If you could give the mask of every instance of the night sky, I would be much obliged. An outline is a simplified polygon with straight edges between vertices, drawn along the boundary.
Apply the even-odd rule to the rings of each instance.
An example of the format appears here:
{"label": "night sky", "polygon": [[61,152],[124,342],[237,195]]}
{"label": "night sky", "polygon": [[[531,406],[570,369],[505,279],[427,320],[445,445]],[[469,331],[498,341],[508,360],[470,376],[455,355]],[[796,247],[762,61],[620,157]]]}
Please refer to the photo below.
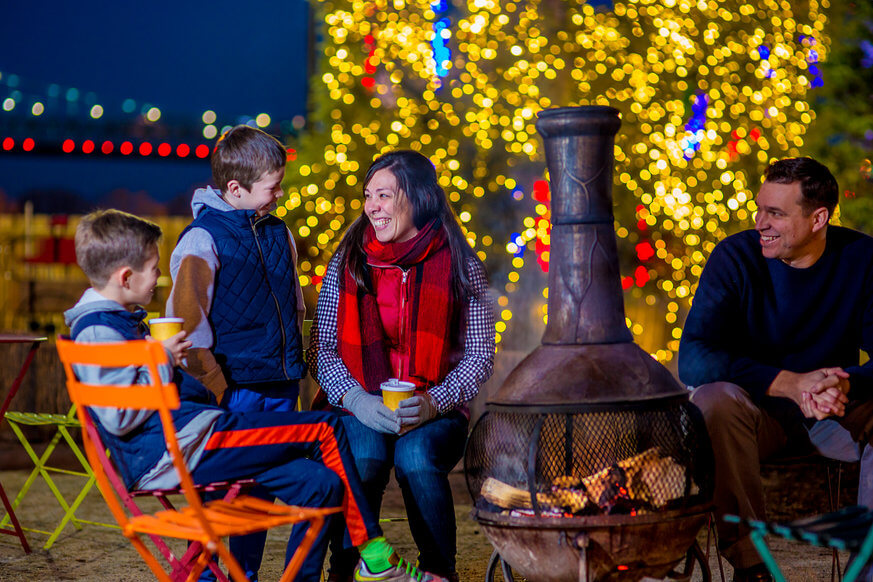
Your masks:
{"label": "night sky", "polygon": [[[4,2],[0,21],[0,104],[17,90],[20,96],[12,111],[0,110],[0,138],[12,131],[12,120],[19,134],[23,121],[33,128],[35,139],[63,124],[63,117],[49,115],[51,85],[56,85],[56,108],[68,105],[64,97],[71,87],[79,90],[79,113],[74,116],[87,135],[93,125],[94,141],[101,139],[106,123],[124,116],[122,105],[126,99],[159,107],[163,121],[203,129],[202,112],[213,109],[218,117],[217,125],[233,124],[241,118],[267,112],[275,122],[306,113],[308,5],[302,0],[188,1],[136,3],[104,0],[77,2],[54,0],[47,2]],[[145,192],[156,200],[167,201],[211,181],[208,160],[170,161],[155,159],[86,158],[23,154],[12,156],[0,151],[0,188],[8,198],[17,198],[34,189],[67,190],[90,200],[98,200],[116,188]],[[106,109],[103,117],[93,122],[87,114],[90,105],[84,103],[88,92]],[[46,113],[36,118],[30,114],[33,100],[46,102]],[[18,76],[16,86],[8,86],[12,75]]]}

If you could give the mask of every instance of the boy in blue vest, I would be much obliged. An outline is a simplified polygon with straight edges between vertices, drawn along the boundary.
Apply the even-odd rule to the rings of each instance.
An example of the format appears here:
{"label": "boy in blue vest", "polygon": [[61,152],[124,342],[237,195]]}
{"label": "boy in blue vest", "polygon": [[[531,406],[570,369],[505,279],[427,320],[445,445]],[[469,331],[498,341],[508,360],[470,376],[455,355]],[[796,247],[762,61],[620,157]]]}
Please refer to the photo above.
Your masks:
{"label": "boy in blue vest", "polygon": [[[368,507],[341,422],[331,413],[303,413],[265,412],[245,414],[230,412],[218,406],[214,394],[178,366],[166,371],[179,388],[181,407],[172,414],[180,446],[195,483],[254,478],[272,498],[277,497],[286,503],[313,507],[342,506],[350,531],[349,541],[361,549],[362,560],[356,573],[358,580],[402,582],[440,582],[444,580],[421,572],[396,556]],[[93,285],[65,315],[73,339],[79,342],[115,342],[149,337],[142,307],[151,301],[159,275],[157,243],[162,233],[157,225],[121,211],[98,211],[83,218],[76,231],[76,260]],[[179,481],[164,444],[160,418],[152,412],[109,408],[92,408],[98,427],[128,488],[155,489],[179,486]],[[86,381],[121,385],[147,382],[147,370],[128,368],[96,369],[86,367],[78,371]],[[319,580],[326,549],[326,527],[315,543],[298,576],[302,580]],[[172,363],[180,362],[190,344],[184,331],[162,342]],[[286,554],[286,564],[305,534],[306,524],[292,529]]]}
{"label": "boy in blue vest", "polygon": [[[241,125],[226,132],[217,142],[211,157],[212,174],[217,188],[208,187],[196,190],[191,201],[194,219],[181,235],[169,261],[173,287],[167,303],[167,315],[185,318],[184,329],[193,345],[186,353],[186,370],[215,394],[221,407],[231,412],[295,411],[299,381],[307,373],[303,358],[301,328],[304,315],[302,292],[296,272],[296,247],[290,231],[281,220],[270,214],[281,195],[287,155],[284,146],[273,137],[253,127]],[[267,532],[232,538],[228,546],[250,578],[257,578]],[[256,497],[270,498],[260,486],[250,493]]]}

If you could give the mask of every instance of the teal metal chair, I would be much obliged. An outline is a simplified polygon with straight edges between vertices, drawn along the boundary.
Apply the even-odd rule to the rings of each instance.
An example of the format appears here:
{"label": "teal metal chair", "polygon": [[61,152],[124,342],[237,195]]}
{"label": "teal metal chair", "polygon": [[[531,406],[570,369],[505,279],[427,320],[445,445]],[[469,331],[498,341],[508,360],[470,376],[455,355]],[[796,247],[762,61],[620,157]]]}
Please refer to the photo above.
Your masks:
{"label": "teal metal chair", "polygon": [[855,506],[783,523],[773,523],[743,518],[735,515],[725,515],[724,520],[730,523],[745,524],[751,528],[750,537],[762,559],[776,582],[785,582],[786,580],[765,540],[766,535],[775,535],[786,539],[840,551],[849,551],[852,555],[843,578],[843,582],[855,582],[873,555],[873,511],[863,506]]}

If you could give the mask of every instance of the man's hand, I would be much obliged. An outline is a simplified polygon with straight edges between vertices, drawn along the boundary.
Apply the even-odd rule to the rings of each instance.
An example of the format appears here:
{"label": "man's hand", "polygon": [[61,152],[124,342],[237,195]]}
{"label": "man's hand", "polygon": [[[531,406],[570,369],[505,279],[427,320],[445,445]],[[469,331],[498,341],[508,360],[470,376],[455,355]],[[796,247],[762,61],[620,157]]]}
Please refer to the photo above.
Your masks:
{"label": "man's hand", "polygon": [[810,418],[814,418],[817,420],[821,420],[832,415],[841,416],[844,414],[844,408],[842,411],[833,408],[828,404],[824,403],[820,403],[816,400],[816,396],[808,392],[804,392],[802,395],[803,404],[801,405],[801,409],[805,417]]}
{"label": "man's hand", "polygon": [[807,373],[795,373],[784,370],[777,375],[767,392],[768,395],[789,398],[797,403],[806,417],[820,419],[831,415],[842,416],[845,412],[845,405],[848,401],[849,381],[849,374],[839,367],[817,369]]}
{"label": "man's hand", "polygon": [[[180,366],[185,356],[185,351],[193,345],[191,341],[183,339],[188,335],[185,331],[180,331],[180,332],[163,341],[162,344],[169,353],[173,360],[171,364]],[[151,338],[151,336],[147,334],[146,338]]]}

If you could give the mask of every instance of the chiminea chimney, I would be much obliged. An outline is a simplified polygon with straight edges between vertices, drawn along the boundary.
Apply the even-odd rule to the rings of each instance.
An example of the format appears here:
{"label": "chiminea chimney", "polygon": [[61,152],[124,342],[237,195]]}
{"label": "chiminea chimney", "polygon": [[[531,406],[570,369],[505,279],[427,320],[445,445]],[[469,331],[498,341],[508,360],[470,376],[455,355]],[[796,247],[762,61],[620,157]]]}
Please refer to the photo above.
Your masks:
{"label": "chiminea chimney", "polygon": [[487,404],[498,407],[537,404],[558,408],[586,403],[644,400],[685,393],[669,372],[634,343],[626,325],[618,265],[611,192],[614,161],[614,137],[621,124],[618,111],[606,105],[550,109],[540,112],[536,126],[543,137],[552,195],[551,207],[552,221],[549,281],[548,321],[541,345],[516,367]]}

